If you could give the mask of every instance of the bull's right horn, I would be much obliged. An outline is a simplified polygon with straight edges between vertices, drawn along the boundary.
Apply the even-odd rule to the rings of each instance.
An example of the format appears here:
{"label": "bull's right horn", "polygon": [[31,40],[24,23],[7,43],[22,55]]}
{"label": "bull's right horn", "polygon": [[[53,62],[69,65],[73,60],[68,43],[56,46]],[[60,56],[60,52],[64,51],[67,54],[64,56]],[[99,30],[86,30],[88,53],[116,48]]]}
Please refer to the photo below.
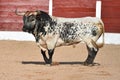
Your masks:
{"label": "bull's right horn", "polygon": [[22,16],[26,13],[24,12],[18,12],[17,8],[15,11],[16,15]]}

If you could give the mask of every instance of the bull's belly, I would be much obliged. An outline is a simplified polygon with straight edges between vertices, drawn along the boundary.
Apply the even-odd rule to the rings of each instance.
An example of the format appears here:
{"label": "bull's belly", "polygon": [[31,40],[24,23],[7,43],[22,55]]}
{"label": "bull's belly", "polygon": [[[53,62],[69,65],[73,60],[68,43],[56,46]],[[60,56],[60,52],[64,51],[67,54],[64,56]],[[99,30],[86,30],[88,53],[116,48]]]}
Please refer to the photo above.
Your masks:
{"label": "bull's belly", "polygon": [[[75,46],[75,44],[77,44],[81,42],[83,40],[79,39],[81,40],[77,40],[66,42],[64,41],[60,38],[59,38],[56,43],[57,44],[51,44],[54,45],[54,49],[55,47],[66,46],[70,46],[71,45]],[[42,41],[41,39],[37,44],[39,48],[40,47],[42,50],[46,51],[48,49],[47,46],[46,42]]]}
{"label": "bull's belly", "polygon": [[62,39],[58,39],[57,44],[56,42],[56,47],[65,46],[67,46],[77,44],[81,42],[81,40],[76,40],[68,42],[63,41]]}

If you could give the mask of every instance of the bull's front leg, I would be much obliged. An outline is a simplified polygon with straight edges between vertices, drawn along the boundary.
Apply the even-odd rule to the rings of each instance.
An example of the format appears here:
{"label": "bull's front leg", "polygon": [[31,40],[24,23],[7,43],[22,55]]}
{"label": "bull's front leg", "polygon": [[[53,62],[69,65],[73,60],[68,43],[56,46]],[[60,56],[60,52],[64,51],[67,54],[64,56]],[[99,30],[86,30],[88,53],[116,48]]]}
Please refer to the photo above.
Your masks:
{"label": "bull's front leg", "polygon": [[[47,46],[46,44],[41,46],[38,42],[37,44],[40,49],[41,49],[41,53],[46,64],[52,64],[52,57],[54,53],[54,51],[55,47],[54,49],[55,43],[53,45],[53,42],[49,42],[51,41],[47,42]],[[46,49],[48,52],[48,56],[46,56]]]}
{"label": "bull's front leg", "polygon": [[47,65],[48,64],[52,64],[52,58],[54,53],[54,49],[48,49],[48,53],[49,57]]}
{"label": "bull's front leg", "polygon": [[43,56],[44,60],[46,64],[52,64],[52,57],[54,53],[54,49],[50,49],[50,51],[48,48],[48,58],[46,55],[45,50],[44,52],[41,48],[41,53]]}
{"label": "bull's front leg", "polygon": [[47,64],[52,64],[52,58],[54,53],[55,47],[58,37],[59,36],[51,35],[53,36],[49,36],[46,42],[47,45],[48,55],[49,56]]}
{"label": "bull's front leg", "polygon": [[[57,36],[53,35],[46,35],[47,39],[45,42],[46,46],[46,48],[48,51],[48,56],[47,58],[46,54],[43,54],[44,59],[47,65],[48,64],[52,64],[52,59],[54,52],[56,43],[58,39],[58,36],[56,35]],[[42,49],[42,48],[41,47],[41,49]],[[43,51],[43,53],[44,53],[44,52]]]}
{"label": "bull's front leg", "polygon": [[49,62],[49,61],[46,55],[46,52],[41,49],[41,53],[46,64],[47,63]]}

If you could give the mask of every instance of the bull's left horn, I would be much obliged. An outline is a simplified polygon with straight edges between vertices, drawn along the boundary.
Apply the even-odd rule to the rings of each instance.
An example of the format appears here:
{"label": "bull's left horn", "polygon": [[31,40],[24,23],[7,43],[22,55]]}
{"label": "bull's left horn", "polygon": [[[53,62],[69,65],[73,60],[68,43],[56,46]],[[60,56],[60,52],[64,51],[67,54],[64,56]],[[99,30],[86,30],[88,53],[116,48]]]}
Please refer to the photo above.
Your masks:
{"label": "bull's left horn", "polygon": [[16,15],[22,16],[26,13],[24,12],[18,12],[17,9],[15,11]]}

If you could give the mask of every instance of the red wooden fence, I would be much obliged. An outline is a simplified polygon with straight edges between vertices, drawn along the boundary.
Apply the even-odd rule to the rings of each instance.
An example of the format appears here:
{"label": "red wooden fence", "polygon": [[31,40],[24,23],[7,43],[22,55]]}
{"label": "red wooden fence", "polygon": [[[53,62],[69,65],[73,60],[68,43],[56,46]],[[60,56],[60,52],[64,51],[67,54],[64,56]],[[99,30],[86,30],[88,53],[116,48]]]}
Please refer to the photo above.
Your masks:
{"label": "red wooden fence", "polygon": [[106,33],[107,32],[115,32],[120,33],[120,0],[102,0],[102,18],[104,22],[105,26]]}
{"label": "red wooden fence", "polygon": [[78,17],[91,16],[95,16],[95,5],[96,7],[95,3],[96,5],[96,0],[53,0],[53,15],[57,16],[68,17]]}
{"label": "red wooden fence", "polygon": [[[23,23],[22,22],[22,16],[16,16],[14,12],[17,7],[19,11],[34,10],[39,10],[37,9],[43,10],[47,12],[48,12],[48,10],[49,0],[0,0],[0,30],[9,31],[21,31]],[[96,10],[95,8],[96,4],[96,0],[53,0],[53,14],[54,16],[67,17],[80,17],[91,16],[95,16],[95,12]],[[120,0],[102,0],[102,20],[104,21],[105,25],[105,31],[108,32],[116,32],[120,33],[120,24],[119,26],[120,20]]]}

